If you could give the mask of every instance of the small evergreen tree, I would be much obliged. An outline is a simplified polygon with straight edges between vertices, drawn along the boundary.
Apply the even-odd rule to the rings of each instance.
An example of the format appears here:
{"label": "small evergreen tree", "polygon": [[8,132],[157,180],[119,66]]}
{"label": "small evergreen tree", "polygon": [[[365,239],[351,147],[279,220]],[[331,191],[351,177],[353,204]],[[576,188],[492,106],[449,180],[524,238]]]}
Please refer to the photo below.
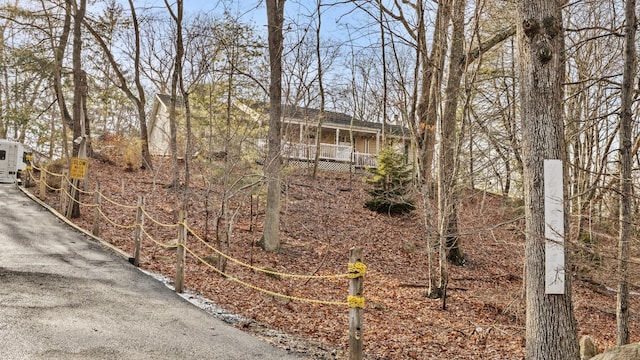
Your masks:
{"label": "small evergreen tree", "polygon": [[409,213],[415,209],[415,205],[411,197],[412,170],[404,163],[404,155],[395,151],[391,145],[383,148],[378,156],[378,167],[369,169],[372,176],[365,181],[373,186],[368,191],[372,198],[365,202],[365,207],[373,211],[380,213],[386,213],[392,215]]}

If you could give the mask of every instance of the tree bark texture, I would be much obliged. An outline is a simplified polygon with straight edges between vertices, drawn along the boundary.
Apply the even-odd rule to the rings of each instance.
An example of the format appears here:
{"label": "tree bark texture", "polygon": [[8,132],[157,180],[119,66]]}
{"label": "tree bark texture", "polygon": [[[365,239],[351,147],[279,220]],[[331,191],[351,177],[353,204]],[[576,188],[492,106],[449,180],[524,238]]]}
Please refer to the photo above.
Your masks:
{"label": "tree bark texture", "polygon": [[[74,95],[73,106],[73,134],[74,140],[84,135],[82,131],[84,121],[82,118],[83,102],[83,98],[86,91],[86,79],[82,69],[82,21],[84,17],[86,6],[86,0],[80,0],[80,3],[74,1],[73,43],[72,57],[73,69]],[[74,141],[73,150],[73,156],[77,156],[80,148],[80,142]]]}
{"label": "tree bark texture", "polygon": [[320,159],[321,147],[321,141],[322,129],[325,113],[325,95],[323,77],[323,72],[321,52],[321,31],[322,17],[321,0],[317,0],[317,6],[316,8],[318,24],[316,30],[316,51],[318,87],[320,99],[320,107],[318,115],[318,123],[316,131],[316,147],[313,166],[312,178],[315,180],[317,176],[317,172]]}
{"label": "tree bark texture", "polygon": [[[73,67],[74,98],[73,101],[73,156],[79,156],[81,144],[84,142],[75,140],[84,136],[85,128],[84,111],[84,101],[87,91],[86,75],[82,68],[82,22],[84,18],[86,9],[86,0],[80,0],[79,3],[74,0],[74,10],[73,39],[72,61]],[[80,192],[73,192],[71,218],[76,218],[80,216],[80,209],[79,202]],[[74,186],[78,186],[78,181],[74,181]]]}
{"label": "tree bark texture", "polygon": [[280,246],[279,233],[279,226],[281,183],[281,170],[282,166],[280,153],[281,149],[282,82],[283,23],[284,0],[266,0],[268,27],[268,39],[270,71],[270,83],[269,87],[270,99],[270,116],[268,138],[268,152],[264,168],[264,172],[267,179],[267,193],[264,228],[260,244],[265,250],[274,252],[278,251]]}
{"label": "tree bark texture", "polygon": [[424,44],[421,54],[424,58],[422,65],[422,84],[421,95],[418,107],[420,128],[422,135],[420,139],[424,176],[428,188],[430,188],[432,177],[431,173],[435,149],[436,139],[435,135],[438,112],[439,101],[441,100],[439,95],[441,90],[448,36],[448,28],[451,16],[451,4],[452,0],[444,0],[439,3],[436,16],[436,26],[433,37],[433,43],[430,56],[427,58],[426,41],[426,35],[423,35]]}
{"label": "tree bark texture", "polygon": [[146,103],[144,88],[142,84],[140,72],[141,44],[140,31],[138,19],[133,1],[133,0],[128,1],[131,12],[132,22],[134,27],[135,45],[134,68],[134,79],[138,95],[137,100],[124,81],[123,84],[127,89],[126,93],[129,98],[135,103],[138,110],[138,115],[142,145],[141,149],[142,163],[142,169],[153,169],[148,140],[148,132],[145,109]]}
{"label": "tree bark texture", "polygon": [[[518,0],[517,7],[518,60],[520,79],[521,116],[523,136],[526,243],[525,249],[526,325],[526,360],[578,360],[579,356],[576,327],[571,298],[571,276],[565,276],[565,295],[545,295],[545,237],[543,159],[558,159],[565,160],[563,115],[563,93],[562,84],[564,80],[564,39],[561,10],[557,0]],[[565,225],[569,225],[565,214]]]}
{"label": "tree bark texture", "polygon": [[60,36],[58,45],[54,46],[52,38],[52,45],[55,49],[54,56],[54,68],[53,72],[54,78],[54,89],[62,121],[62,126],[73,127],[73,122],[67,108],[62,81],[64,54],[67,47],[69,37],[71,30],[71,4],[67,3],[65,6],[65,11],[64,22]]}
{"label": "tree bark texture", "polygon": [[420,20],[416,36],[417,40],[418,54],[420,60],[420,96],[416,107],[419,126],[417,137],[419,152],[419,171],[423,182],[420,186],[424,204],[423,217],[425,225],[425,234],[429,250],[428,256],[429,278],[429,289],[426,296],[430,298],[438,298],[442,296],[442,287],[443,279],[441,271],[437,284],[436,260],[435,256],[440,247],[438,243],[439,233],[436,222],[432,218],[432,214],[428,205],[433,194],[432,185],[432,166],[435,148],[435,139],[437,119],[437,111],[436,104],[441,99],[439,95],[442,81],[447,43],[447,30],[450,18],[450,12],[451,0],[443,0],[438,6],[432,44],[431,53],[429,54],[425,21],[425,12],[422,1],[416,2],[416,13]]}
{"label": "tree bark texture", "polygon": [[177,16],[176,20],[177,28],[177,40],[176,44],[177,52],[180,55],[178,59],[180,66],[179,78],[178,85],[184,106],[184,112],[186,131],[186,139],[184,159],[185,166],[184,169],[184,188],[182,209],[186,211],[188,207],[189,199],[190,174],[191,168],[192,135],[191,112],[189,97],[189,93],[184,83],[183,68],[182,63],[184,55],[183,25],[182,27],[183,20],[184,4],[182,0],[178,0],[176,3],[177,7]]}
{"label": "tree bark texture", "polygon": [[635,68],[635,38],[637,21],[635,12],[636,0],[625,0],[625,37],[624,60],[623,79],[621,95],[621,108],[619,134],[620,148],[620,223],[618,246],[619,250],[618,257],[618,289],[616,305],[617,329],[617,345],[625,345],[629,343],[629,306],[628,302],[629,292],[628,284],[629,272],[629,255],[631,229],[632,175],[632,116],[633,88]]}
{"label": "tree bark texture", "polygon": [[182,35],[182,0],[177,0],[177,13],[174,13],[169,3],[165,0],[165,4],[176,24],[177,33],[176,40],[176,53],[174,61],[174,69],[171,80],[171,99],[169,109],[170,146],[172,165],[172,189],[177,190],[180,186],[180,181],[178,159],[177,136],[177,121],[176,117],[177,97],[179,82],[182,76],[182,65],[184,50]]}
{"label": "tree bark texture", "polygon": [[[458,99],[462,76],[465,69],[464,36],[464,16],[466,5],[466,0],[455,0],[453,5],[452,26],[452,33],[447,81],[445,92],[445,101],[443,114],[440,120],[439,165],[438,178],[439,230],[445,254],[441,254],[442,259],[446,253],[446,259],[457,265],[463,265],[464,258],[458,242],[459,238],[458,233],[456,203],[456,184],[458,163],[456,154],[457,144],[457,130],[456,132]],[[441,263],[443,279],[447,273],[445,267],[447,263]],[[446,277],[443,281],[444,286],[447,282]]]}

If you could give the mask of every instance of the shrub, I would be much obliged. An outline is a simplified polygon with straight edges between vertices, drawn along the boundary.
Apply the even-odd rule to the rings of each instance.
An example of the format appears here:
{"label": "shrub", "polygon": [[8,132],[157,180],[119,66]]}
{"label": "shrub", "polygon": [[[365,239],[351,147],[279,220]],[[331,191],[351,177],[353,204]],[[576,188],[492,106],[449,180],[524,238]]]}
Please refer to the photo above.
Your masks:
{"label": "shrub", "polygon": [[391,147],[385,147],[381,151],[378,157],[378,167],[369,169],[372,176],[366,180],[372,187],[368,191],[372,198],[365,202],[364,206],[373,211],[393,215],[409,213],[415,209],[414,203],[411,197],[412,169],[405,164],[403,154],[397,152]]}
{"label": "shrub", "polygon": [[57,159],[47,163],[44,167],[48,174],[46,177],[46,182],[50,192],[52,188],[53,189],[60,189],[62,185],[62,176],[58,176],[67,168],[67,161],[64,159]]}
{"label": "shrub", "polygon": [[141,167],[142,157],[141,153],[142,143],[138,138],[133,137],[126,140],[122,154],[123,164],[125,171],[133,171]]}

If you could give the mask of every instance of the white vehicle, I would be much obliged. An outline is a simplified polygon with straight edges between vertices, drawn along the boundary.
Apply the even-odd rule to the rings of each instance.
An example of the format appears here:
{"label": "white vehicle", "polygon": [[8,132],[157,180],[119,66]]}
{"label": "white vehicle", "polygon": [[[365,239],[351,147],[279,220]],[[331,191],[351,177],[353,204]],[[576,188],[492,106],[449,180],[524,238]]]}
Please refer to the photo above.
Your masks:
{"label": "white vehicle", "polygon": [[20,143],[4,139],[0,139],[0,183],[13,183],[17,180],[19,172],[27,167],[27,158],[28,152],[25,151],[23,145]]}

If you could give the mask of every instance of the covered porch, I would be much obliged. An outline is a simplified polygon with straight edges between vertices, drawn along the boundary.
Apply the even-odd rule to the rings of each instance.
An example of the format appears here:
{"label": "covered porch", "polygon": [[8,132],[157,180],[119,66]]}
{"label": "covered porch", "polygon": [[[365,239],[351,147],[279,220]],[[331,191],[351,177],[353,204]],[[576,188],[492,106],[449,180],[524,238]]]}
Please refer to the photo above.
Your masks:
{"label": "covered porch", "polygon": [[317,129],[316,124],[309,124],[290,122],[285,124],[282,153],[286,157],[290,159],[313,161],[319,149],[318,160],[348,163],[360,168],[369,167],[377,167],[376,159],[379,152],[382,137],[380,131],[373,129],[351,129],[326,125],[322,127],[319,148],[316,143]]}
{"label": "covered porch", "polygon": [[[318,160],[350,163],[358,167],[377,167],[377,155],[358,152],[350,145],[341,145],[320,143]],[[308,144],[288,142],[283,142],[282,153],[286,158],[299,160],[314,161],[318,150],[317,144]]]}

